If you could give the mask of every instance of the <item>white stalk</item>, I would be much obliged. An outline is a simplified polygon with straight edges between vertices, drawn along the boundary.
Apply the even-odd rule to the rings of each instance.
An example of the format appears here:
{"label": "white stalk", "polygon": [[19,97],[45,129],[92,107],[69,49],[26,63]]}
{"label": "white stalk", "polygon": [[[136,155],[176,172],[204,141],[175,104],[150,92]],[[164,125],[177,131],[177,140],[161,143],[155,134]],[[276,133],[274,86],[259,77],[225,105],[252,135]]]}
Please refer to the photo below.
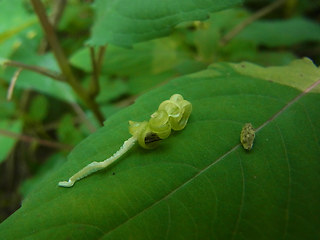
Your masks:
{"label": "white stalk", "polygon": [[132,148],[135,143],[136,143],[137,139],[136,137],[132,137],[130,138],[124,142],[120,149],[109,158],[101,162],[93,162],[89,164],[71,177],[68,181],[64,181],[60,182],[59,183],[58,185],[62,187],[72,187],[76,181],[77,181],[95,172],[105,168],[112,164],[114,162],[129,150]]}

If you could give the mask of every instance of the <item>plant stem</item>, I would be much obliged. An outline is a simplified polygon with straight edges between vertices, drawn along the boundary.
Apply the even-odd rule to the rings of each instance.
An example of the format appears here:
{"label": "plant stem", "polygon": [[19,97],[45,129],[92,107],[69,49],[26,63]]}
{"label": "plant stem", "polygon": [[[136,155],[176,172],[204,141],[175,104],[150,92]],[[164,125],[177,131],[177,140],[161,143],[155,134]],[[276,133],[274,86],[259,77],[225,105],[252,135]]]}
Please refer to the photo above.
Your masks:
{"label": "plant stem", "polygon": [[90,122],[85,114],[85,113],[80,106],[76,103],[71,103],[71,105],[72,107],[79,117],[80,121],[84,123],[88,128],[91,133],[95,132],[96,130],[95,126]]}
{"label": "plant stem", "polygon": [[31,0],[34,10],[38,17],[46,36],[61,70],[67,81],[73,89],[89,108],[90,108],[101,125],[103,125],[104,118],[101,112],[97,103],[90,98],[90,97],[82,87],[77,81],[72,72],[71,68],[67,59],[61,47],[57,37],[54,30],[47,17],[45,8],[40,0]]}
{"label": "plant stem", "polygon": [[95,51],[94,47],[89,47],[91,60],[92,70],[92,77],[91,82],[89,88],[90,97],[91,95],[93,98],[97,96],[100,90],[99,87],[99,76],[97,63],[95,55]]}
{"label": "plant stem", "polygon": [[245,28],[252,23],[258,19],[266,15],[274,10],[279,7],[287,1],[285,0],[278,0],[263,8],[258,11],[237,25],[223,37],[222,38],[220,41],[220,45],[224,46],[225,45],[229,42]]}
{"label": "plant stem", "polygon": [[9,66],[21,68],[23,69],[32,71],[49,77],[56,80],[61,81],[65,81],[65,79],[61,74],[50,70],[42,67],[31,65],[26,64],[19,62],[16,61],[6,60],[3,64],[7,66]]}
{"label": "plant stem", "polygon": [[32,142],[36,142],[40,145],[52,148],[62,149],[67,150],[71,150],[72,148],[72,146],[63,144],[56,142],[51,141],[37,138],[31,136],[19,134],[2,129],[0,129],[0,135],[6,136],[11,138],[26,142],[30,143]]}
{"label": "plant stem", "polygon": [[[55,0],[53,3],[51,16],[50,14],[49,19],[49,20],[54,29],[55,29],[57,25],[63,14],[63,12],[67,3],[67,0]],[[48,46],[48,42],[46,38],[43,38],[42,42],[40,43],[39,52],[39,53],[43,53],[47,50]]]}
{"label": "plant stem", "polygon": [[97,69],[98,75],[100,75],[102,66],[103,65],[104,57],[107,47],[107,45],[103,46],[102,45],[99,49],[98,57],[97,62]]}
{"label": "plant stem", "polygon": [[104,56],[106,49],[107,46],[101,46],[99,49],[98,56],[96,57],[95,51],[94,47],[90,47],[90,52],[92,67],[92,78],[89,90],[90,96],[94,97],[94,98],[98,95],[100,91],[99,82],[99,78],[101,71],[102,63],[103,65]]}

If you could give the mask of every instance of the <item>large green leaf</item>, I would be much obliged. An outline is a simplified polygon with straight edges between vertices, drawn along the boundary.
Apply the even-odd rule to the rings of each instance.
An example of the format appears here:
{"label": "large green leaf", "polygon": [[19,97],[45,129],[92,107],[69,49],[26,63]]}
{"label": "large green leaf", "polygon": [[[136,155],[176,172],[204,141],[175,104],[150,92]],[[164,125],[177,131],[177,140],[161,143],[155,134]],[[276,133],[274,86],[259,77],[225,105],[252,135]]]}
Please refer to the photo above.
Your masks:
{"label": "large green leaf", "polygon": [[[290,66],[263,68],[248,63],[236,64],[217,64],[204,71],[182,77],[139,98],[135,104],[116,114],[105,122],[105,126],[79,144],[70,154],[68,162],[49,176],[28,195],[20,209],[0,225],[0,239],[7,239],[232,239],[319,239],[320,215],[319,201],[320,197],[320,111],[320,70],[307,59],[293,62]],[[146,120],[159,104],[173,93],[180,93],[193,104],[193,112],[184,131],[174,133],[155,150],[145,150],[136,146],[110,169],[102,171],[80,181],[71,189],[57,187],[58,181],[64,180],[92,161],[101,161],[116,151],[125,139],[129,138],[128,120]],[[257,129],[254,147],[250,152],[245,151],[239,143],[240,131],[245,122],[251,122]]]}
{"label": "large green leaf", "polygon": [[188,0],[178,0],[174,1],[168,0],[153,0],[155,1],[143,0],[136,1],[128,0],[97,0],[95,3],[96,19],[92,29],[91,39],[87,42],[91,45],[102,45],[110,43],[120,46],[130,46],[135,43],[152,39],[168,35],[174,28],[178,24],[185,21],[204,20],[209,17],[209,13],[217,11],[239,4],[242,0],[202,0],[198,1]]}

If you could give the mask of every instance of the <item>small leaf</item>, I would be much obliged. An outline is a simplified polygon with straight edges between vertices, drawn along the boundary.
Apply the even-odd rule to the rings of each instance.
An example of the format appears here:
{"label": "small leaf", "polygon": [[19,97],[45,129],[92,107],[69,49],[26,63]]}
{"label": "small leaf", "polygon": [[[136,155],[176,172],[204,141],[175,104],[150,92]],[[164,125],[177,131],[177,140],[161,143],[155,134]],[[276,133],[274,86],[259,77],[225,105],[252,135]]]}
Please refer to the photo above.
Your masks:
{"label": "small leaf", "polygon": [[33,98],[31,104],[29,108],[29,117],[33,120],[41,121],[42,120],[47,116],[48,110],[48,102],[47,98],[42,95],[37,95],[37,96]]}
{"label": "small leaf", "polygon": [[65,114],[60,121],[58,129],[58,134],[59,142],[66,143],[72,145],[79,143],[83,137],[83,136],[79,129],[78,129],[74,126],[74,122],[72,116],[73,115]]}

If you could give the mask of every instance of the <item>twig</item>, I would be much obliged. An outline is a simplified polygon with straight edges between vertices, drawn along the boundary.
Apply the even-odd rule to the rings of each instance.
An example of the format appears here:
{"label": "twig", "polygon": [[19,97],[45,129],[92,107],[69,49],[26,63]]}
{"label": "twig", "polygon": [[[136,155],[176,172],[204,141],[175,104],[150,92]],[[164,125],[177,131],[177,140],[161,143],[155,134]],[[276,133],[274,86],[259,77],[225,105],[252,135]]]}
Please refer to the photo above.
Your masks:
{"label": "twig", "polygon": [[89,88],[89,92],[90,96],[95,97],[97,96],[100,90],[99,87],[99,77],[97,61],[95,55],[95,51],[94,47],[89,47],[91,60],[92,70],[92,77],[91,82]]}
{"label": "twig", "polygon": [[[53,27],[54,28],[56,28],[57,25],[62,16],[64,10],[67,3],[67,0],[55,0],[57,1],[53,1],[52,13],[49,17],[49,20]],[[48,42],[46,38],[43,38],[43,39],[40,45],[39,50],[40,53],[44,53],[47,50],[48,46]]]}
{"label": "twig", "polygon": [[95,126],[90,122],[82,109],[79,105],[75,103],[71,103],[71,105],[79,117],[79,118],[88,128],[91,133],[95,132],[96,130]]}
{"label": "twig", "polygon": [[98,75],[100,75],[102,66],[103,65],[104,57],[107,47],[107,45],[103,46],[102,45],[99,49],[98,57],[97,62],[97,71]]}
{"label": "twig", "polygon": [[7,100],[10,101],[12,97],[13,91],[14,88],[18,77],[23,69],[22,68],[18,68],[14,74],[10,82],[10,83],[7,94]]}
{"label": "twig", "polygon": [[102,66],[104,58],[105,50],[106,52],[107,45],[105,46],[101,46],[99,49],[98,55],[96,58],[95,49],[92,47],[90,47],[90,52],[92,67],[92,76],[91,83],[89,88],[89,92],[90,96],[95,97],[99,94],[100,90],[99,82],[99,78],[101,71]]}
{"label": "twig", "polygon": [[54,29],[50,23],[46,14],[46,12],[41,0],[31,0],[34,10],[38,17],[45,34],[53,52],[61,70],[67,81],[73,89],[89,108],[90,108],[101,125],[103,125],[104,118],[101,112],[97,103],[90,98],[90,97],[82,87],[77,81],[72,72],[71,68],[67,59],[61,47],[57,37],[55,33]]}
{"label": "twig", "polygon": [[62,16],[64,10],[67,3],[67,0],[58,0],[54,1],[53,9],[52,13],[50,17],[50,22],[52,23],[53,27],[56,27],[58,23]]}
{"label": "twig", "polygon": [[21,68],[23,69],[32,71],[49,77],[53,79],[61,81],[65,81],[65,79],[61,74],[50,70],[43,67],[38,66],[30,65],[15,61],[7,60],[2,64],[9,66]]}
{"label": "twig", "polygon": [[40,145],[52,148],[67,150],[71,150],[72,148],[72,146],[51,141],[37,138],[31,136],[19,134],[2,129],[0,129],[0,135],[6,136],[11,138],[26,142],[30,143],[31,142],[36,142]]}
{"label": "twig", "polygon": [[263,8],[258,11],[243,21],[237,25],[223,37],[222,38],[220,41],[220,45],[224,46],[225,45],[229,42],[245,28],[252,23],[258,19],[266,15],[274,10],[279,7],[287,1],[285,0],[278,0]]}

